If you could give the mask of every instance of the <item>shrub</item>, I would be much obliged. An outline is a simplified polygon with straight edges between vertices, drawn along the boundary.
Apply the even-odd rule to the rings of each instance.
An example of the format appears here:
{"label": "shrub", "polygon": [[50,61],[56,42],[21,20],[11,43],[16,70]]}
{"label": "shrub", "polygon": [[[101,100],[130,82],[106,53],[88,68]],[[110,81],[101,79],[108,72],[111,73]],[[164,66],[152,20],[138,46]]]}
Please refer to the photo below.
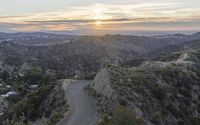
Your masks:
{"label": "shrub", "polygon": [[51,85],[45,85],[39,88],[39,90],[35,92],[28,94],[27,97],[25,105],[25,109],[27,112],[28,117],[29,119],[33,119],[33,120],[37,119],[37,118],[42,116],[42,112],[43,112],[41,109],[39,110],[41,104],[44,100],[49,94],[50,92],[53,88],[55,84],[53,83],[48,83]]}
{"label": "shrub", "polygon": [[61,120],[59,119],[62,119],[64,117],[63,114],[64,113],[59,112],[56,112],[51,116],[49,125],[54,125]]}
{"label": "shrub", "polygon": [[159,125],[163,123],[163,116],[161,112],[155,112],[154,117],[154,123],[159,124]]}
{"label": "shrub", "polygon": [[191,119],[191,125],[199,125],[200,123],[200,117],[195,117]]}
{"label": "shrub", "polygon": [[19,118],[15,117],[17,116],[15,114],[11,120],[8,120],[8,119],[4,122],[2,122],[6,125],[27,125],[25,123],[25,119],[24,115]]}
{"label": "shrub", "polygon": [[156,88],[153,90],[154,94],[158,97],[157,98],[161,100],[164,99],[165,94],[165,90],[163,86],[163,88],[158,87],[160,88]]}
{"label": "shrub", "polygon": [[144,118],[136,118],[135,112],[134,111],[122,106],[120,106],[115,109],[114,110],[112,114],[112,117],[110,119],[106,117],[104,119],[102,123],[99,124],[102,125],[144,125],[145,123],[143,119]]}

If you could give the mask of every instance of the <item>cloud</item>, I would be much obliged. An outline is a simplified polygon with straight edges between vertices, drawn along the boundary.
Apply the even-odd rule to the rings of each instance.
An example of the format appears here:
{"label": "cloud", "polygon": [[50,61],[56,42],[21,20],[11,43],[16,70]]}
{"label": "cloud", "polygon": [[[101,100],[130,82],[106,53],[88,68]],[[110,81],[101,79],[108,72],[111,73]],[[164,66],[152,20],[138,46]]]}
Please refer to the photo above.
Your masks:
{"label": "cloud", "polygon": [[[186,5],[186,3],[162,2],[151,2],[147,3],[125,4],[109,4],[111,3],[103,4],[94,4],[90,6],[76,7],[68,7],[67,9],[54,12],[35,13],[31,14],[16,15],[0,16],[0,30],[21,31],[30,31],[47,30],[56,31],[63,30],[61,31],[94,30],[160,30],[172,30],[179,29],[183,30],[188,29],[190,30],[199,28],[200,16],[200,7],[191,7]],[[100,26],[95,25],[97,21],[102,21]]]}

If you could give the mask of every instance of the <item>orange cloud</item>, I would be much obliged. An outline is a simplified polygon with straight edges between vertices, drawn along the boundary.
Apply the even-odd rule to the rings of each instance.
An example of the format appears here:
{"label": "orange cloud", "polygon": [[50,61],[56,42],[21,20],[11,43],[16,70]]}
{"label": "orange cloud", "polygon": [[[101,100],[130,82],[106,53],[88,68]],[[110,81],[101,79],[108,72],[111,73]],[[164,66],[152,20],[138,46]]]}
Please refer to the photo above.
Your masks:
{"label": "orange cloud", "polygon": [[[192,8],[187,6],[183,4],[171,3],[144,3],[142,4],[95,4],[90,6],[78,7],[72,7],[62,10],[55,12],[50,12],[16,15],[9,15],[0,17],[0,28],[6,29],[14,31],[28,31],[47,30],[58,31],[86,30],[147,30],[171,30],[178,29],[182,30],[187,29],[195,29],[199,28],[200,22],[200,7]],[[97,21],[101,23],[101,25],[97,25]]]}

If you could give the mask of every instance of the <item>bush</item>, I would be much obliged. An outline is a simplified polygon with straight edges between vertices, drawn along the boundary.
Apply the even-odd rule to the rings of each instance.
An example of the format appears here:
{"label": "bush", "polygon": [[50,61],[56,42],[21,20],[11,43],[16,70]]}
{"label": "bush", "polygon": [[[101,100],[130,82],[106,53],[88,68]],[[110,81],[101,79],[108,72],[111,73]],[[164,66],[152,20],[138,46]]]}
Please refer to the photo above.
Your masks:
{"label": "bush", "polygon": [[164,124],[163,123],[163,116],[161,112],[155,112],[154,115],[154,123],[158,125]]}
{"label": "bush", "polygon": [[39,90],[35,92],[28,94],[27,97],[25,105],[25,109],[27,112],[28,118],[34,120],[42,116],[43,114],[43,113],[42,109],[39,110],[41,104],[44,100],[49,94],[52,89],[54,88],[55,84],[56,83],[49,83],[49,85],[45,85],[39,88]]}
{"label": "bush", "polygon": [[59,119],[62,119],[64,117],[63,114],[64,113],[56,112],[55,112],[52,116],[50,120],[50,121],[49,125],[54,125],[61,120]]}
{"label": "bush", "polygon": [[9,72],[7,71],[3,71],[0,75],[3,81],[6,81],[10,76]]}
{"label": "bush", "polygon": [[199,125],[200,123],[200,117],[195,117],[191,119],[191,125]]}
{"label": "bush", "polygon": [[15,117],[17,116],[15,114],[11,120],[8,120],[8,119],[4,122],[2,122],[6,125],[27,125],[25,123],[25,119],[24,115],[19,118]]}
{"label": "bush", "polygon": [[136,118],[136,116],[134,112],[134,111],[122,106],[120,106],[115,109],[114,110],[112,114],[112,118],[109,119],[108,117],[105,117],[102,123],[99,124],[101,125],[144,125],[145,123],[143,119],[144,118]]}
{"label": "bush", "polygon": [[42,83],[45,76],[42,71],[41,68],[37,67],[33,68],[27,71],[26,75],[25,73],[24,82],[25,80],[28,84],[32,85],[33,84],[38,84]]}
{"label": "bush", "polygon": [[153,90],[154,94],[158,97],[157,98],[161,100],[164,99],[165,94],[165,90],[163,86],[163,88],[158,88],[160,87],[156,88]]}

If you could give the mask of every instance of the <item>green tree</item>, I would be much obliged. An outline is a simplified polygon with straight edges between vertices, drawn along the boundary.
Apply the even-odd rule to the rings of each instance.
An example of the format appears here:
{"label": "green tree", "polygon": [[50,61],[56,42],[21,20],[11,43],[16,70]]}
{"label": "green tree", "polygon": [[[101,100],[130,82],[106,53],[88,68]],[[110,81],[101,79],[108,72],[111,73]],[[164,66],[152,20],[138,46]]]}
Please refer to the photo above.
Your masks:
{"label": "green tree", "polygon": [[3,71],[1,76],[3,81],[6,81],[9,77],[10,76],[8,72],[9,71]]}

